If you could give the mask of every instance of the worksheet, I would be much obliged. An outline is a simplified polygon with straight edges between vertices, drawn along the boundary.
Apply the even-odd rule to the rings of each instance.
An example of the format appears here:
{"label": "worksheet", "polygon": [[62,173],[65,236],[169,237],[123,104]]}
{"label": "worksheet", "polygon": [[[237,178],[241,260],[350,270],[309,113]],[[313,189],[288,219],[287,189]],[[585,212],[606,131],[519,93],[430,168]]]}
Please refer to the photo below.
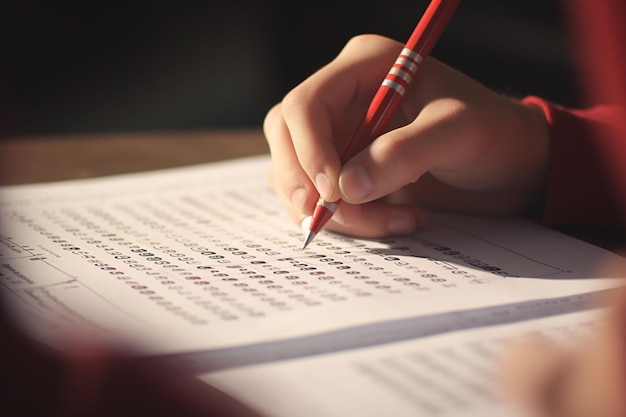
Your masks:
{"label": "worksheet", "polygon": [[414,417],[520,417],[519,411],[504,389],[501,365],[510,347],[524,338],[537,337],[570,348],[583,346],[604,323],[604,313],[598,309],[509,324],[483,327],[366,348],[318,355],[296,360],[286,360],[229,369],[205,374],[200,378],[227,392],[265,415],[275,417],[338,417],[351,416],[370,417],[391,416]]}
{"label": "worksheet", "polygon": [[23,328],[41,341],[60,349],[70,340],[82,338],[116,344],[138,355],[156,355],[186,360],[198,371],[208,371],[408,340],[465,329],[587,310],[604,291],[620,283],[617,279],[601,275],[601,265],[617,255],[519,218],[492,219],[430,212],[428,224],[414,236],[366,240],[322,231],[306,249],[302,248],[303,231],[289,219],[264,179],[270,157],[260,156],[204,165],[117,176],[0,188],[0,279],[3,301]]}

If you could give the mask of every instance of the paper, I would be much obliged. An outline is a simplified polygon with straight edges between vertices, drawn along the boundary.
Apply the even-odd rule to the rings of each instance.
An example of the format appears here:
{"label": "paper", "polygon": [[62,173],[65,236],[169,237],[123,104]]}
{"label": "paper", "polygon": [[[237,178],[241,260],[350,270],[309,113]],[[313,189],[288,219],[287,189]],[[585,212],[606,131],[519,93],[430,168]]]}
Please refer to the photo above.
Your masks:
{"label": "paper", "polygon": [[[170,355],[197,352],[192,358],[200,369],[221,369],[279,358],[302,357],[330,350],[342,350],[492,324],[583,309],[581,300],[567,297],[617,286],[615,280],[596,278],[598,262],[616,255],[520,219],[490,219],[432,214],[429,227],[412,237],[365,241],[323,231],[306,250],[302,250],[302,231],[288,219],[264,178],[269,159],[263,156],[207,165],[96,179],[1,188],[0,274],[4,297],[24,327],[49,345],[61,346],[67,337],[91,337],[122,344],[139,354]],[[511,318],[497,309],[513,303],[522,315]],[[527,308],[538,301],[542,308]]]}
{"label": "paper", "polygon": [[238,398],[268,416],[331,417],[357,416],[364,417],[392,416],[509,417],[518,415],[498,382],[498,364],[505,349],[521,335],[541,335],[558,343],[569,345],[579,344],[602,324],[603,316],[599,310],[593,310],[516,323],[504,326],[487,327],[450,333],[403,342],[304,358],[231,369],[204,375],[202,379]]}

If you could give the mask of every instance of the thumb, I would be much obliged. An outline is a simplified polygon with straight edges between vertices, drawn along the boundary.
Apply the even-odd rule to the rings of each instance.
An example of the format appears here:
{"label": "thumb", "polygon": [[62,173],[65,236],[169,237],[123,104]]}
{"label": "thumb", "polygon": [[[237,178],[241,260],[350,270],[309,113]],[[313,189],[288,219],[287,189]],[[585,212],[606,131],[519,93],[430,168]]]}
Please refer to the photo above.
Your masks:
{"label": "thumb", "polygon": [[342,200],[355,204],[365,203],[390,194],[409,184],[417,181],[428,171],[433,169],[448,170],[453,177],[456,168],[468,166],[471,162],[478,159],[484,148],[480,143],[481,139],[470,132],[472,124],[465,104],[458,100],[448,98],[429,103],[412,123],[390,131],[380,136],[367,147],[344,165],[339,176],[339,184]]}

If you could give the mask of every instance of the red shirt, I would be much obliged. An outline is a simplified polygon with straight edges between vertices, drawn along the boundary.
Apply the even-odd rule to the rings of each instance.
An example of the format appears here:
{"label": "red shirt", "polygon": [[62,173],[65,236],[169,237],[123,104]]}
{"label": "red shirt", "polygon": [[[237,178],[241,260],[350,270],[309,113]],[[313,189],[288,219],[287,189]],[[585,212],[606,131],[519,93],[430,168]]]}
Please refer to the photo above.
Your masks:
{"label": "red shirt", "polygon": [[589,108],[582,110],[568,109],[535,97],[528,97],[523,101],[541,106],[550,125],[552,139],[550,176],[547,200],[542,218],[544,223],[553,226],[605,228],[626,230],[626,47],[622,44],[626,39],[626,2],[622,0],[574,0],[566,3],[566,10],[572,29],[572,41],[576,50],[581,81],[581,91],[591,104]]}

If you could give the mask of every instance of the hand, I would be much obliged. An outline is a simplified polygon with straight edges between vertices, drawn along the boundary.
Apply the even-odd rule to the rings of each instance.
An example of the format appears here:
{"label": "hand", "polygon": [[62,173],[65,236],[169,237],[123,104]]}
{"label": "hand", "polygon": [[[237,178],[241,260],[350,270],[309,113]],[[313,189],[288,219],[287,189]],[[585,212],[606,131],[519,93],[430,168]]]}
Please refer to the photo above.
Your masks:
{"label": "hand", "polygon": [[460,73],[431,58],[425,60],[394,118],[388,132],[375,139],[371,145],[342,166],[338,151],[361,119],[371,99],[403,45],[392,40],[375,35],[361,35],[350,40],[336,58],[287,94],[282,101],[269,111],[264,122],[264,130],[273,158],[268,179],[294,221],[298,222],[311,213],[318,195],[329,201],[344,200],[327,229],[364,237],[412,233],[423,222],[420,208],[426,208],[488,214],[519,214],[539,206],[548,161],[549,134],[543,113],[538,109],[495,93]]}
{"label": "hand", "polygon": [[[567,349],[543,339],[533,338],[516,342],[505,354],[501,364],[502,373],[501,378],[514,404],[531,417],[626,417],[626,285],[612,292],[608,302],[608,318],[592,337],[574,348]],[[620,272],[626,271],[623,264]]]}

